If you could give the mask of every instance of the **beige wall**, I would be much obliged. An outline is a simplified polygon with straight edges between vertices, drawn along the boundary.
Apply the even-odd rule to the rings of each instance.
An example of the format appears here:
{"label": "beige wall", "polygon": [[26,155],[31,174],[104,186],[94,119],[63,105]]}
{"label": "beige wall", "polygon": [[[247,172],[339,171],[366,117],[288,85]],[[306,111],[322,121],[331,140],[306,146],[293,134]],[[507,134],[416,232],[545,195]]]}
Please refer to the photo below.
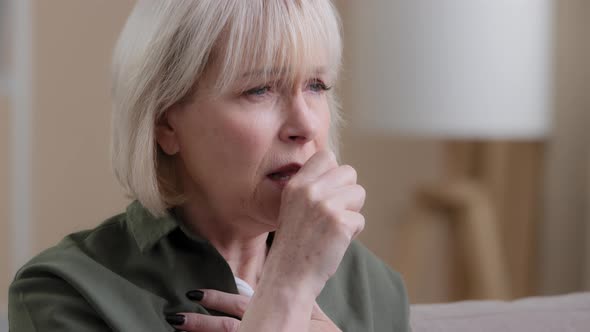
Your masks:
{"label": "beige wall", "polygon": [[[586,223],[586,248],[584,260],[586,266],[585,277],[585,289],[590,292],[590,148],[588,148],[587,169],[587,182],[586,213],[585,217]],[[585,67],[586,68],[585,85],[587,88],[585,93],[587,114],[590,113],[590,93],[587,92],[590,90],[590,64],[587,63]],[[586,28],[582,34],[585,36],[590,29],[590,4],[586,1],[586,20],[585,18]],[[586,38],[585,59],[590,59],[590,42]],[[588,121],[590,122],[590,116],[587,117]]]}
{"label": "beige wall", "polygon": [[590,152],[590,42],[587,35],[590,30],[590,2],[585,0],[556,1],[555,68],[555,105],[554,128],[547,153],[546,164],[546,181],[544,226],[541,233],[541,249],[540,264],[541,288],[544,293],[563,293],[583,289],[588,282],[584,280],[585,269],[590,271],[590,257],[585,256],[586,241],[590,241],[585,235],[590,225],[588,205],[590,194],[588,183],[588,160]]}
{"label": "beige wall", "polygon": [[[95,226],[106,218],[123,209],[127,202],[110,170],[109,157],[110,105],[109,89],[110,73],[109,66],[112,48],[132,5],[132,1],[33,0],[33,74],[31,139],[32,143],[31,234],[30,253],[35,254],[56,243],[65,235],[74,231]],[[6,169],[10,154],[8,147],[9,122],[7,109],[0,104],[0,153],[3,157],[0,166],[0,220],[9,220],[8,174]],[[0,296],[0,309],[6,306],[6,289],[13,272],[5,265],[5,257],[1,255]],[[7,246],[0,253],[8,256],[12,255],[9,248],[7,225],[3,225],[0,235],[0,243]]]}
{"label": "beige wall", "polygon": [[9,175],[10,159],[6,156],[9,156],[10,138],[10,121],[8,99],[4,96],[0,95],[0,185],[0,272],[0,300],[0,313],[5,309],[5,300],[7,296],[7,289],[10,276],[8,272],[10,269],[9,252],[10,246],[9,237],[10,231],[8,222],[10,217],[9,200],[10,191]]}
{"label": "beige wall", "polygon": [[34,32],[34,67],[33,158],[33,201],[34,253],[55,243],[66,234],[76,230],[91,227],[125,206],[125,200],[111,172],[109,163],[110,93],[109,83],[110,75],[109,65],[112,48],[131,6],[129,1],[95,1],[61,0],[45,1],[39,0],[34,2],[35,21]]}
{"label": "beige wall", "polygon": [[[408,253],[397,252],[393,238],[399,230],[400,223],[404,221],[406,209],[411,205],[413,195],[417,189],[438,182],[442,158],[440,145],[434,142],[402,140],[389,137],[382,137],[356,133],[352,130],[345,130],[343,137],[343,143],[342,156],[343,162],[354,166],[358,173],[359,182],[368,191],[363,213],[366,219],[366,226],[359,239],[370,249],[391,266],[396,268],[401,256]],[[350,107],[345,113],[355,112]]]}

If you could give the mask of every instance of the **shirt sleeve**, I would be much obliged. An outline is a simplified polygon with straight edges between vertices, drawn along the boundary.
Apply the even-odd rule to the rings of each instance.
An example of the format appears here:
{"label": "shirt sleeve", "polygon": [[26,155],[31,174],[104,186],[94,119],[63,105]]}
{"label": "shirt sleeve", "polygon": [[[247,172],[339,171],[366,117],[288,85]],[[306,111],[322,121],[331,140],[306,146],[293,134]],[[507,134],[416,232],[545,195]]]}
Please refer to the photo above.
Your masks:
{"label": "shirt sleeve", "polygon": [[391,281],[390,285],[392,289],[393,298],[397,300],[397,305],[393,306],[394,310],[395,311],[390,313],[393,320],[394,331],[411,331],[409,320],[410,316],[409,301],[407,293],[403,279],[399,273],[390,269],[389,267],[382,263],[387,272]]}
{"label": "shirt sleeve", "polygon": [[15,280],[12,284],[9,291],[9,326],[11,332],[38,331],[51,332],[56,331],[87,331],[91,332],[106,331],[111,331],[104,321],[99,318],[86,300],[70,285],[62,279],[52,275],[29,276]]}
{"label": "shirt sleeve", "polygon": [[405,332],[410,331],[408,297],[402,277],[399,273],[394,271],[359,242],[353,241],[342,261],[337,272],[328,282],[319,297],[318,302],[326,314],[345,332],[353,331],[382,332]]}

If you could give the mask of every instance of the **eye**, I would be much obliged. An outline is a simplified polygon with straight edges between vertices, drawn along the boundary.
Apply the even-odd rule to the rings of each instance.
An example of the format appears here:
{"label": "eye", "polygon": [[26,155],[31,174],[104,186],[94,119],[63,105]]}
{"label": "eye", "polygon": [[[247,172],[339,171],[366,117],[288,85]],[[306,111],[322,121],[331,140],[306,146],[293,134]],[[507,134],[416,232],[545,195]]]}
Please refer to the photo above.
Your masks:
{"label": "eye", "polygon": [[263,87],[258,87],[247,90],[243,93],[246,96],[256,97],[260,97],[263,96],[269,92],[270,92],[270,86],[261,86]]}
{"label": "eye", "polygon": [[314,79],[308,82],[308,89],[311,91],[319,93],[321,92],[328,91],[332,88],[330,87],[328,87],[322,80],[318,79]]}

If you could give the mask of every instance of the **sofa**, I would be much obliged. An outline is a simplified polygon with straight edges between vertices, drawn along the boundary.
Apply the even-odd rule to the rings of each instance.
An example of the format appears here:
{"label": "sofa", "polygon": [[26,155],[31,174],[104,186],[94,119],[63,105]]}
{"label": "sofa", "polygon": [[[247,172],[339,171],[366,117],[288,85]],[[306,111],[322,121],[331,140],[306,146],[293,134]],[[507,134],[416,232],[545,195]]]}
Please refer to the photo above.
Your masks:
{"label": "sofa", "polygon": [[439,304],[411,305],[411,324],[413,332],[461,332],[465,331],[474,332],[489,332],[493,331],[512,332],[532,331],[537,332],[590,332],[590,292],[576,293],[556,296],[532,297],[509,302],[497,301],[469,301]]}
{"label": "sofa", "polygon": [[[541,332],[590,332],[590,292],[586,293],[575,293],[566,295],[543,297],[531,297],[510,302],[494,301],[469,301],[439,304],[420,304],[411,306],[411,324],[413,332],[489,332],[493,331],[512,332],[524,332],[528,331]],[[8,324],[5,313],[0,318],[0,332],[8,332]]]}

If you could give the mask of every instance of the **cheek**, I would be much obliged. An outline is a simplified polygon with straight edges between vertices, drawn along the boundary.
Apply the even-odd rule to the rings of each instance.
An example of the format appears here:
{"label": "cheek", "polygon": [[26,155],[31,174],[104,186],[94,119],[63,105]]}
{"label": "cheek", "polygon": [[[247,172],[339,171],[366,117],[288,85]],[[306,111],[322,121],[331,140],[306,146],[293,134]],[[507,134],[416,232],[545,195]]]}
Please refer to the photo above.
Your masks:
{"label": "cheek", "polygon": [[[193,150],[193,155],[204,149],[208,151],[204,160],[200,156],[196,156],[197,161],[203,165],[207,165],[207,171],[200,175],[206,178],[214,174],[216,178],[232,182],[235,187],[250,186],[253,179],[257,179],[260,171],[260,165],[266,156],[269,148],[272,144],[273,120],[252,114],[236,113],[226,114],[222,117],[210,120],[208,124],[202,128],[206,137],[194,137],[200,139],[199,148]],[[202,170],[202,166],[196,164],[193,159],[192,166]]]}
{"label": "cheek", "polygon": [[322,128],[326,136],[327,136],[331,127],[331,113],[329,108],[327,104],[326,103],[325,110],[323,113],[322,122],[323,126]]}
{"label": "cheek", "polygon": [[318,129],[317,136],[316,140],[319,145],[327,148],[330,134],[331,122],[331,114],[329,106],[326,98],[322,98],[320,101],[316,101],[314,106],[318,111]]}
{"label": "cheek", "polygon": [[205,109],[200,112],[192,112],[183,117],[178,119],[179,131],[180,154],[188,171],[201,180],[214,174],[218,177],[224,177],[230,173],[235,173],[235,167],[249,168],[263,143],[265,130],[259,128],[261,124],[244,117],[237,113],[226,112],[222,109]]}
{"label": "cheek", "polygon": [[271,143],[273,129],[271,120],[254,114],[246,115],[242,115],[223,120],[223,127],[220,128],[221,139],[234,156],[251,156],[246,159],[259,159],[264,152]]}

